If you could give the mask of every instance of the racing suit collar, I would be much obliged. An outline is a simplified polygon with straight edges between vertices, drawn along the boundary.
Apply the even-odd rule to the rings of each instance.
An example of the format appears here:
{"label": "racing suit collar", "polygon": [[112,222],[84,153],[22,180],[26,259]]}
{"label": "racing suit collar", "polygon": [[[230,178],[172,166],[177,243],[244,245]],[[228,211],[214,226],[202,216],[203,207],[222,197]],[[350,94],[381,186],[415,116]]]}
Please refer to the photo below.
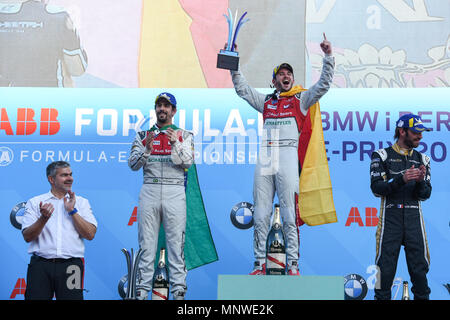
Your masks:
{"label": "racing suit collar", "polygon": [[288,91],[281,92],[281,91],[274,90],[274,91],[272,94],[272,98],[277,99],[277,100],[281,97],[290,97],[295,95],[301,92],[306,91],[301,85],[295,85]]}
{"label": "racing suit collar", "polygon": [[279,96],[293,96],[301,92],[306,91],[303,87],[299,85],[294,85],[289,91],[285,92],[279,92]]}
{"label": "racing suit collar", "polygon": [[160,131],[164,131],[168,129],[169,128],[171,128],[175,130],[178,130],[179,128],[172,124],[171,125],[167,125],[162,127],[160,127],[156,124],[148,131],[156,131],[156,130]]}
{"label": "racing suit collar", "polygon": [[411,156],[413,152],[413,149],[408,150],[408,149],[401,148],[396,142],[392,147],[394,151],[401,155],[406,155]]}

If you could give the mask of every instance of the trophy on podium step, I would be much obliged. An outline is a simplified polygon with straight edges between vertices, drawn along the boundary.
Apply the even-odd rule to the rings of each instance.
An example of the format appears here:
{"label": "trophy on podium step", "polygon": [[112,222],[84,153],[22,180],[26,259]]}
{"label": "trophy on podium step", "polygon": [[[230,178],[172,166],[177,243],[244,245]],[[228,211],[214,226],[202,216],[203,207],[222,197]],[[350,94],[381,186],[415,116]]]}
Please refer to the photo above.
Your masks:
{"label": "trophy on podium step", "polygon": [[136,284],[138,269],[139,262],[144,251],[140,248],[135,256],[133,249],[131,249],[131,252],[125,249],[121,249],[126,258],[127,266],[127,273],[126,277],[127,287],[123,299],[126,300],[136,300]]}
{"label": "trophy on podium step", "polygon": [[[226,69],[236,71],[238,70],[239,62],[239,57],[238,52],[234,51],[235,50],[236,40],[238,33],[243,24],[249,21],[249,19],[243,19],[247,15],[247,11],[241,16],[236,25],[237,17],[237,10],[234,19],[229,8],[228,9],[228,15],[224,15],[227,21],[228,25],[228,39],[226,48],[221,50],[218,55],[217,64],[217,68]],[[233,29],[235,26],[235,30],[233,35]]]}

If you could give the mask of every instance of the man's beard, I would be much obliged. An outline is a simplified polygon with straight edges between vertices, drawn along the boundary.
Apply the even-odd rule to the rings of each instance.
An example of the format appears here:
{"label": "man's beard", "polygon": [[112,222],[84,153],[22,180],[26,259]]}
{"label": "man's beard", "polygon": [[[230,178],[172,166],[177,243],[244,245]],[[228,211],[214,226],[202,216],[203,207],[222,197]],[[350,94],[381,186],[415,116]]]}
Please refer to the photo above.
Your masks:
{"label": "man's beard", "polygon": [[409,149],[412,149],[418,147],[420,140],[416,143],[414,141],[409,135],[408,131],[407,131],[405,136],[404,143]]}
{"label": "man's beard", "polygon": [[[159,112],[157,115],[158,121],[164,123],[165,123],[169,120],[168,118],[168,114],[164,112]],[[164,116],[166,116],[162,118],[161,115]]]}

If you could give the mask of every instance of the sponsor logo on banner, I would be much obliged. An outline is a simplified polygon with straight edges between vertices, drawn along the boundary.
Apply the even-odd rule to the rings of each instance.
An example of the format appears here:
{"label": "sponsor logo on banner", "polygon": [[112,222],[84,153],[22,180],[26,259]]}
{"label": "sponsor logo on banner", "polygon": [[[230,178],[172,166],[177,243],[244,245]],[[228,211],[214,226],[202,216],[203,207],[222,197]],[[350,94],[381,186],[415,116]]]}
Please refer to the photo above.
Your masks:
{"label": "sponsor logo on banner", "polygon": [[21,202],[14,206],[10,214],[10,221],[13,227],[14,227],[17,229],[21,230],[22,226],[22,222],[23,216],[25,212],[25,208],[26,202]]}
{"label": "sponsor logo on banner", "polygon": [[18,278],[14,287],[11,293],[10,298],[11,299],[15,299],[17,295],[23,295],[25,294],[26,286],[26,282],[24,278]]}
{"label": "sponsor logo on banner", "polygon": [[131,226],[135,223],[133,222],[137,222],[137,208],[139,207],[135,206],[133,209],[132,213],[128,222],[128,226]]}
{"label": "sponsor logo on banner", "polygon": [[127,151],[121,150],[114,151],[104,150],[79,150],[80,146],[76,151],[75,149],[52,147],[52,149],[41,150],[37,149],[20,150],[16,160],[22,163],[29,162],[44,162],[63,161],[81,163],[102,163],[107,164],[112,162],[123,163],[127,163]]}
{"label": "sponsor logo on banner", "polygon": [[[155,122],[154,110],[149,111],[150,115],[145,115],[140,109],[86,108],[75,108],[74,132],[70,132],[73,124],[59,122],[57,109],[43,108],[18,108],[16,120],[12,118],[13,111],[6,112],[7,108],[0,108],[0,136],[17,135],[53,135],[57,133],[60,137],[67,134],[76,136],[117,137],[127,137],[140,130],[144,130]],[[187,110],[181,108],[174,119],[176,125],[193,133],[195,146],[194,150],[196,163],[212,165],[225,164],[256,164],[260,139],[264,133],[262,115],[252,116],[247,119],[241,115],[241,109],[230,109],[224,126],[212,127],[213,110],[209,109],[202,110],[192,109],[189,115]],[[126,162],[131,140],[117,141],[84,142],[70,141],[66,144],[61,142],[53,145],[45,141],[46,148],[31,148],[15,150],[15,160],[21,162],[47,162],[59,160],[79,162],[96,162],[100,163],[119,162]],[[341,132],[356,131],[360,132],[382,130],[391,131],[391,120],[408,111],[400,111],[392,116],[391,111],[321,111],[323,129],[326,137],[326,131]],[[373,151],[391,145],[392,141],[387,141],[325,140],[328,161],[368,161]],[[450,112],[421,110],[414,112],[423,117],[423,122],[437,131],[450,130]],[[444,162],[447,156],[446,142],[423,140],[417,151],[429,154],[433,162]],[[102,151],[97,147],[106,145],[120,146],[121,150],[107,151],[105,146]],[[277,122],[272,125],[288,125],[288,122]],[[79,151],[76,146],[90,146]],[[65,132],[59,131],[64,126]]]}
{"label": "sponsor logo on banner", "polygon": [[367,284],[364,278],[357,274],[350,274],[344,277],[344,286],[345,300],[363,300],[365,297],[367,293],[368,289]]}
{"label": "sponsor logo on banner", "polygon": [[253,216],[254,208],[252,204],[247,202],[240,202],[232,208],[230,215],[230,218],[232,223],[236,228],[241,229],[248,229],[252,227],[253,225]]}
{"label": "sponsor logo on banner", "polygon": [[[11,121],[6,109],[7,108],[0,108],[0,135],[6,134],[7,135],[30,135],[35,134],[39,126],[39,135],[54,135],[58,133],[60,129],[60,123],[57,119],[59,110],[51,108],[36,109],[40,111],[40,121],[35,121],[36,113],[35,109],[29,108],[18,108],[17,111],[16,125]],[[15,128],[15,133],[13,129],[13,128]]]}
{"label": "sponsor logo on banner", "polygon": [[10,148],[6,147],[0,147],[0,166],[7,166],[12,163],[12,162],[14,158],[14,154],[12,150]]}
{"label": "sponsor logo on banner", "polygon": [[378,211],[376,208],[370,207],[366,207],[365,210],[365,224],[357,207],[352,207],[347,218],[345,225],[347,227],[352,225],[356,223],[358,226],[362,227],[366,226],[367,227],[374,227],[378,225],[378,221],[379,219],[377,215]]}

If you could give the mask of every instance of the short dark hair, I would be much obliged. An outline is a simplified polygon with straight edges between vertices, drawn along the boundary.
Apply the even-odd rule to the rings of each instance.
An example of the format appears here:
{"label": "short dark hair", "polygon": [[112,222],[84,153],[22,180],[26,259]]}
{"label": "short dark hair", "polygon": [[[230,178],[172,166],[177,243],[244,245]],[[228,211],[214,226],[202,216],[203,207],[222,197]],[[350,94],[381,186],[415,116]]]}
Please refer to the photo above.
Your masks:
{"label": "short dark hair", "polygon": [[275,79],[277,74],[279,70],[283,69],[287,69],[289,71],[293,74],[293,69],[291,65],[287,63],[282,63],[274,68],[273,73],[273,79]]}
{"label": "short dark hair", "polygon": [[70,165],[68,162],[64,161],[56,161],[51,163],[47,166],[46,171],[47,177],[50,176],[54,177],[56,174],[56,170],[60,168],[63,168],[70,167]]}
{"label": "short dark hair", "polygon": [[410,128],[396,127],[394,137],[394,138],[397,142],[400,136],[400,131],[402,128],[405,132],[407,136],[408,135],[409,129]]}
{"label": "short dark hair", "polygon": [[177,106],[173,104],[168,100],[165,98],[159,98],[155,103],[155,110],[158,104],[161,100],[166,101],[168,105],[169,104],[172,108],[173,109],[177,109]]}
{"label": "short dark hair", "polygon": [[400,135],[400,129],[402,128],[396,127],[394,136],[394,140],[398,141],[397,140],[399,139]]}
{"label": "short dark hair", "polygon": [[162,92],[164,93],[160,93],[155,99],[155,109],[159,99],[164,99],[168,101],[172,106],[174,108],[175,108],[177,107],[177,103],[176,99],[174,95],[168,92]]}

